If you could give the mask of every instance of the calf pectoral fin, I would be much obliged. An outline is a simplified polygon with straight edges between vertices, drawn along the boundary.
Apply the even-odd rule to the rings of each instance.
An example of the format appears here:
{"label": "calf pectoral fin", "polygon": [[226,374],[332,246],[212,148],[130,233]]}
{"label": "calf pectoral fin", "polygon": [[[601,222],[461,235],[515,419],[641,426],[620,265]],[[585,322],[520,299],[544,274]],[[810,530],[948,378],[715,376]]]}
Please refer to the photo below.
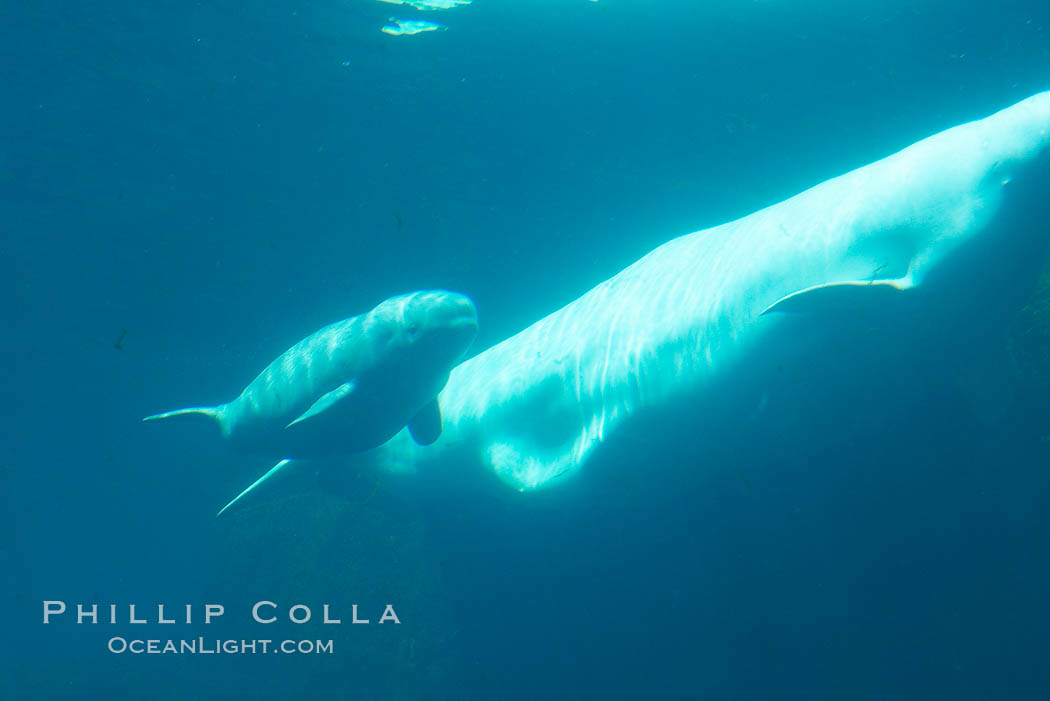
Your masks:
{"label": "calf pectoral fin", "polygon": [[900,279],[852,281],[823,284],[804,289],[785,296],[773,303],[760,314],[764,315],[774,312],[840,312],[867,308],[888,302],[913,286],[909,277]]}
{"label": "calf pectoral fin", "polygon": [[220,517],[225,512],[243,499],[249,494],[268,481],[273,482],[272,478],[293,462],[291,460],[286,459],[279,462],[262,476],[245,489],[232,500],[217,513],[215,517]]}
{"label": "calf pectoral fin", "polygon": [[348,382],[341,385],[335,389],[323,395],[306,411],[290,423],[286,425],[286,429],[311,418],[319,415],[329,410],[341,401],[352,394],[355,386],[353,382]]}
{"label": "calf pectoral fin", "polygon": [[408,424],[409,432],[415,442],[424,446],[432,444],[440,437],[442,430],[442,419],[437,399],[436,398],[424,406],[411,420]]}

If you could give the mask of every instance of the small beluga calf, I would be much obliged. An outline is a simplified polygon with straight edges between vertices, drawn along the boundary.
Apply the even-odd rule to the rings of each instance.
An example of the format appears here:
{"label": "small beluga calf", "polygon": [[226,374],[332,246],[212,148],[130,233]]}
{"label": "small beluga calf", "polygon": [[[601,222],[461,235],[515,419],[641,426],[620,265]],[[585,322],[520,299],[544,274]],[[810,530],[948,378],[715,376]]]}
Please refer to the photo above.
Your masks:
{"label": "small beluga calf", "polygon": [[446,383],[451,369],[461,358],[477,333],[477,312],[472,300],[461,294],[433,289],[397,296],[386,300],[367,313],[336,322],[304,338],[270,363],[234,400],[214,407],[193,407],[147,416],[144,421],[191,415],[210,417],[217,423],[224,438],[238,449],[282,460],[239,497],[273,475],[291,459],[317,459],[369,450],[387,441],[405,427],[420,446],[435,442],[442,432],[442,422],[437,396]]}

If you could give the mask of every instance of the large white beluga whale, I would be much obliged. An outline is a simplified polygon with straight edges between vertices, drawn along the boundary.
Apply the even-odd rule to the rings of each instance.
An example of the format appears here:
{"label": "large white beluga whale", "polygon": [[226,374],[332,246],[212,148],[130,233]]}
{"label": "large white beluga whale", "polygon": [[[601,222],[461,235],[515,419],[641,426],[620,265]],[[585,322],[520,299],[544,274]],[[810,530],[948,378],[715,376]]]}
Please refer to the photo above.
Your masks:
{"label": "large white beluga whale", "polygon": [[405,427],[419,444],[431,444],[441,434],[442,422],[437,395],[447,380],[451,368],[462,356],[477,332],[477,313],[473,302],[462,294],[432,289],[388,298],[367,313],[336,322],[302,339],[270,363],[234,400],[212,407],[191,407],[148,416],[145,421],[184,416],[204,416],[216,421],[224,438],[238,449],[282,460],[242,495],[273,475],[292,459],[318,459],[375,448]]}
{"label": "large white beluga whale", "polygon": [[[1042,241],[1050,240],[1050,221],[1042,203],[1050,198],[1050,92],[1036,95],[988,117],[943,131],[881,160],[825,182],[787,200],[730,223],[675,238],[559,310],[457,366],[440,396],[446,430],[435,444],[419,447],[404,432],[372,451],[353,456],[347,469],[371,469],[451,475],[488,471],[522,491],[541,487],[584,466],[596,447],[643,410],[716,392],[733,393],[733,385],[750,374],[752,363],[774,344],[806,343],[801,317],[898,306],[922,307],[930,315],[971,313],[975,298],[996,285],[1005,262],[1041,249]],[[718,405],[719,396],[699,406]]]}
{"label": "large white beluga whale", "polygon": [[1008,263],[1041,251],[1050,221],[1039,203],[1050,197],[1050,93],[1041,93],[983,119],[945,130],[879,161],[827,181],[785,201],[732,222],[673,239],[561,309],[455,367],[439,397],[445,428],[437,441],[422,447],[404,430],[377,448],[350,456],[342,469],[387,471],[454,482],[488,473],[524,492],[560,482],[559,477],[579,472],[599,445],[641,414],[685,400],[711,413],[696,415],[698,425],[713,420],[721,401],[763,370],[770,349],[819,343],[811,319],[865,310],[918,310],[919,319],[966,315],[1007,276]]}

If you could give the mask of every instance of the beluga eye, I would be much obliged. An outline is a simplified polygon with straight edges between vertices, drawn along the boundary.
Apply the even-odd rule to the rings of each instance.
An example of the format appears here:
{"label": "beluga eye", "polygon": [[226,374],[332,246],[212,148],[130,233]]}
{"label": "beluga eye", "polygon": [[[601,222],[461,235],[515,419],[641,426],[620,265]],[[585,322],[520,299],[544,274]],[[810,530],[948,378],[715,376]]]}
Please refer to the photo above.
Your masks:
{"label": "beluga eye", "polygon": [[407,330],[410,335],[415,336],[418,332],[420,328],[418,322],[412,322],[407,325]]}

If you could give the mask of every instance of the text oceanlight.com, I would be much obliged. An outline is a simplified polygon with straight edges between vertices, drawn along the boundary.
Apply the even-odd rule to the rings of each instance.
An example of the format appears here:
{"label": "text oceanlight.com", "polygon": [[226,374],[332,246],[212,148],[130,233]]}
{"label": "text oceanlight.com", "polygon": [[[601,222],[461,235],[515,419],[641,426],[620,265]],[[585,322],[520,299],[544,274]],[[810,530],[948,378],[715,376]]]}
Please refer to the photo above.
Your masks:
{"label": "text oceanlight.com", "polygon": [[228,639],[224,640],[203,638],[174,640],[157,640],[127,639],[118,636],[110,639],[107,646],[109,652],[117,654],[129,653],[134,654],[322,654],[333,654],[333,640],[291,640],[275,641],[267,639],[247,640]]}

